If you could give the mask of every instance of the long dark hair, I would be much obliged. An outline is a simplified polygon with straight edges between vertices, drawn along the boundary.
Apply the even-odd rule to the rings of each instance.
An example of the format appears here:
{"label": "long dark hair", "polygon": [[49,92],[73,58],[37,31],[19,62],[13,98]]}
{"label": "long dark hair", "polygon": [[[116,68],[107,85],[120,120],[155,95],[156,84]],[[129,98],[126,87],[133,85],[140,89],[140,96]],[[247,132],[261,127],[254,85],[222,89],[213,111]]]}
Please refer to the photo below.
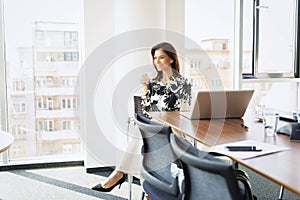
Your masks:
{"label": "long dark hair", "polygon": [[155,51],[159,49],[165,52],[173,61],[171,64],[172,69],[174,77],[179,76],[180,66],[178,56],[176,50],[171,44],[166,42],[161,42],[163,43],[156,44],[156,45],[152,47],[151,52],[153,63],[154,66],[157,72],[157,76],[153,79],[156,80],[161,80],[162,76],[162,72],[157,70],[154,63],[154,57]]}

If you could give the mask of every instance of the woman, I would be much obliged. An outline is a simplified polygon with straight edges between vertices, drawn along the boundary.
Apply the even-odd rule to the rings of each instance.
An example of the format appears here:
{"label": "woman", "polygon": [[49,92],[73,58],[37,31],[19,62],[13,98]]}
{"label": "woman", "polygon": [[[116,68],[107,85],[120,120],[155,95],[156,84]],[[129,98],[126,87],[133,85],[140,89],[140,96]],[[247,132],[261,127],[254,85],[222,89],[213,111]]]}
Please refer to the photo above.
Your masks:
{"label": "woman", "polygon": [[175,48],[171,44],[167,43],[161,43],[156,45],[151,49],[151,53],[154,65],[157,72],[157,76],[151,80],[145,75],[141,78],[141,82],[145,85],[144,93],[142,96],[142,106],[144,110],[144,114],[149,111],[178,111],[182,108],[187,109],[187,105],[191,105],[191,85],[186,78],[182,77],[179,73],[180,67],[177,54]]}
{"label": "woman", "polygon": [[[164,42],[156,45],[151,49],[151,53],[153,61],[153,64],[157,72],[157,76],[151,80],[147,75],[143,75],[140,80],[144,86],[144,90],[142,95],[142,104],[143,112],[146,116],[150,117],[148,112],[163,111],[178,111],[183,109],[187,109],[191,102],[191,85],[186,78],[183,77],[179,74],[180,68],[178,57],[175,48],[169,43]],[[125,181],[124,171],[117,169],[112,172],[112,173],[103,183],[99,184],[92,188],[92,189],[104,192],[108,192],[112,190],[115,186],[120,185]]]}

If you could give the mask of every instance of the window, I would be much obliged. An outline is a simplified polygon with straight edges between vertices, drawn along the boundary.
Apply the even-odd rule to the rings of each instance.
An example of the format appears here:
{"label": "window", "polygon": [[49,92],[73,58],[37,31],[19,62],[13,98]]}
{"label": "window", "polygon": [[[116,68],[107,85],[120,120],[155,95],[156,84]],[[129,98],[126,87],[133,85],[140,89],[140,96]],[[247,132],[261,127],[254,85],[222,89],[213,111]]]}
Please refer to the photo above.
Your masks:
{"label": "window", "polygon": [[62,109],[71,109],[78,108],[79,103],[78,102],[78,98],[64,98],[60,101],[62,102],[61,107],[62,105]]}
{"label": "window", "polygon": [[39,121],[38,123],[39,125],[39,129],[37,130],[42,131],[54,131],[54,121],[52,120],[42,120],[44,121]]}
{"label": "window", "polygon": [[49,98],[39,98],[38,101],[38,109],[42,109],[51,110],[53,109],[53,99]]}
{"label": "window", "polygon": [[266,107],[286,112],[290,112],[299,109],[298,105],[299,99],[299,91],[296,90],[299,81],[290,79],[273,79],[275,78],[298,77],[297,70],[299,73],[299,55],[297,55],[298,44],[296,42],[299,35],[297,35],[297,15],[297,8],[298,0],[277,1],[265,0],[244,0],[243,19],[243,78],[271,78],[269,79],[256,79],[248,80],[244,79],[242,85],[243,88],[255,89],[255,95],[252,99],[252,106],[259,104],[263,101]]}
{"label": "window", "polygon": [[46,88],[51,87],[53,86],[53,82],[52,78],[48,77],[49,78],[45,77],[37,77],[36,82],[38,88]]}
{"label": "window", "polygon": [[76,52],[65,52],[64,55],[64,61],[78,61],[78,53]]}
{"label": "window", "polygon": [[62,108],[64,109],[68,109],[72,108],[72,99],[62,99]]}
{"label": "window", "polygon": [[[1,11],[3,26],[1,38],[3,38],[5,46],[4,50],[5,54],[1,59],[6,65],[0,65],[1,77],[0,82],[1,122],[1,126],[8,126],[2,128],[13,134],[18,142],[14,142],[8,154],[8,159],[3,159],[5,160],[22,162],[20,161],[24,160],[36,162],[40,159],[44,162],[54,161],[64,161],[65,157],[61,157],[63,145],[71,143],[68,151],[71,159],[77,160],[82,158],[82,152],[81,142],[75,130],[71,129],[67,131],[68,135],[62,134],[62,121],[74,121],[79,119],[71,110],[66,111],[61,108],[61,99],[67,96],[70,100],[66,103],[66,107],[73,106],[73,88],[61,87],[61,80],[66,77],[76,80],[80,66],[79,59],[81,55],[80,42],[81,37],[78,37],[82,27],[83,17],[83,0],[72,1],[71,7],[68,0],[56,0],[48,1],[30,0],[23,2],[16,0],[3,0],[3,12]],[[65,60],[65,53],[71,53],[69,62]],[[72,125],[67,123],[64,128],[72,128]],[[3,108],[9,108],[7,113],[3,114]],[[61,9],[56,9],[58,4]],[[2,104],[4,97],[6,101]],[[72,85],[70,81],[67,85]],[[6,82],[2,81],[4,77]],[[65,33],[69,33],[66,37]],[[1,92],[6,89],[6,92]]]}
{"label": "window", "polygon": [[63,78],[61,81],[61,86],[64,87],[74,87],[75,85],[75,79],[73,78]]}
{"label": "window", "polygon": [[62,52],[37,52],[36,54],[37,58],[37,61],[40,62],[55,62],[64,61],[64,53]]}
{"label": "window", "polygon": [[[235,4],[233,0],[213,0],[209,1],[205,0],[190,0],[185,2],[185,32],[187,36],[194,41],[197,42],[200,47],[199,49],[186,49],[186,58],[189,64],[185,66],[190,68],[185,71],[189,72],[187,76],[192,82],[194,90],[203,89],[221,89],[219,88],[229,89],[233,89],[233,57],[234,35],[234,6]],[[214,76],[214,78],[208,78]]]}
{"label": "window", "polygon": [[[297,66],[298,55],[296,55],[297,50],[296,36],[297,38],[296,19],[297,18],[296,5],[297,0],[278,1],[264,0],[247,0],[244,7],[245,15],[244,13],[245,19],[244,21],[248,31],[253,33],[252,36],[245,32],[247,38],[253,38],[252,43],[252,51],[251,69],[249,66],[250,59],[248,58],[249,54],[248,53],[250,45],[246,39],[246,50],[244,47],[244,63],[245,61],[243,72],[245,74],[251,74],[256,77],[268,77],[272,78],[289,77],[294,77],[297,70],[299,70],[299,66]],[[254,31],[249,31],[251,23]],[[252,13],[248,12],[251,7],[252,9]],[[253,20],[252,22],[248,21]]]}
{"label": "window", "polygon": [[25,81],[21,80],[17,80],[13,81],[13,91],[25,91]]}
{"label": "window", "polygon": [[[36,46],[51,47],[78,47],[78,41],[77,34],[79,34],[75,31],[69,32],[62,31],[58,31],[42,29],[37,31],[36,30],[35,39],[35,44]],[[66,33],[68,33],[69,37],[66,38]],[[40,22],[36,22],[36,23],[38,26]]]}
{"label": "window", "polygon": [[18,124],[13,127],[13,131],[14,139],[17,140],[23,140],[27,139],[27,131],[26,124]]}
{"label": "window", "polygon": [[13,113],[25,113],[26,111],[26,103],[14,103],[13,106]]}
{"label": "window", "polygon": [[74,129],[73,122],[74,121],[69,120],[65,120],[67,121],[63,121],[62,124],[62,130],[73,130]]}
{"label": "window", "polygon": [[64,32],[64,45],[67,47],[77,47],[78,45],[78,36],[77,32]]}

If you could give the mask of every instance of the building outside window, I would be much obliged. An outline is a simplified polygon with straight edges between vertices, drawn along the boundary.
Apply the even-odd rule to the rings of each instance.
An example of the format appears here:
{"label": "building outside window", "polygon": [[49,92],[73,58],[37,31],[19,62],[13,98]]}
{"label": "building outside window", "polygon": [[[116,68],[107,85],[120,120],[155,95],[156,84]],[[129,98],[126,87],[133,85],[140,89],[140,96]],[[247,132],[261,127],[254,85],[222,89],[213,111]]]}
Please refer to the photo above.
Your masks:
{"label": "building outside window", "polygon": [[[72,109],[78,105],[78,94],[74,94],[75,81],[81,66],[81,60],[80,37],[83,18],[83,5],[82,0],[76,0],[72,2],[72,6],[65,0],[44,1],[32,0],[22,2],[15,0],[3,0],[4,20],[5,55],[7,87],[7,102],[8,110],[7,117],[0,119],[8,121],[8,132],[14,135],[16,139],[8,153],[9,161],[32,159],[32,163],[41,158],[46,162],[49,155],[52,161],[57,155],[57,161],[63,161],[60,159],[75,160],[83,159],[81,142],[77,134],[79,126],[73,124],[80,120],[75,115]],[[56,5],[60,5],[62,9],[57,10]],[[68,154],[68,157],[61,157],[64,153]]]}
{"label": "building outside window", "polygon": [[74,87],[75,85],[75,79],[73,78],[62,78],[61,82],[61,86],[64,87]]}
{"label": "building outside window", "polygon": [[[273,108],[283,112],[300,111],[299,102],[299,80],[295,79],[284,79],[284,77],[294,77],[295,67],[296,60],[300,61],[295,54],[295,32],[297,25],[295,25],[296,13],[296,1],[290,0],[286,2],[265,0],[261,1],[254,1],[250,0],[242,1],[236,1],[230,0],[220,1],[191,0],[186,2],[186,10],[185,29],[187,36],[199,44],[200,49],[187,49],[186,56],[189,63],[187,72],[195,90],[220,89],[228,90],[233,89],[254,89],[255,92],[249,107],[253,108],[263,100],[267,107]],[[240,85],[234,84],[234,71],[240,68],[240,66],[235,65],[234,58],[234,40],[234,30],[240,28],[236,22],[239,15],[232,16],[239,7],[235,7],[238,2],[242,2],[243,7],[242,11],[243,27],[243,40],[241,74],[260,77],[257,79],[242,79]],[[217,71],[213,76],[212,71]],[[259,79],[263,77],[268,79]],[[219,78],[216,78],[216,73]]]}
{"label": "building outside window", "polygon": [[73,130],[74,129],[74,125],[72,120],[66,120],[62,122],[62,130]]}
{"label": "building outside window", "polygon": [[25,81],[21,80],[17,80],[13,81],[13,91],[25,91]]}
{"label": "building outside window", "polygon": [[26,111],[26,103],[13,103],[13,109],[12,113],[25,113]]}
{"label": "building outside window", "polygon": [[[185,27],[186,35],[199,45],[199,49],[186,49],[186,55],[187,59],[190,63],[190,65],[186,65],[188,73],[188,77],[192,80],[194,90],[219,89],[233,89],[233,62],[234,30],[234,1],[230,0],[221,1],[215,0],[211,1],[197,0],[192,0],[190,1],[186,1],[185,11],[186,15],[185,22]],[[222,8],[226,6],[226,10]],[[216,5],[220,5],[217,8]],[[214,78],[208,78],[212,76]]]}

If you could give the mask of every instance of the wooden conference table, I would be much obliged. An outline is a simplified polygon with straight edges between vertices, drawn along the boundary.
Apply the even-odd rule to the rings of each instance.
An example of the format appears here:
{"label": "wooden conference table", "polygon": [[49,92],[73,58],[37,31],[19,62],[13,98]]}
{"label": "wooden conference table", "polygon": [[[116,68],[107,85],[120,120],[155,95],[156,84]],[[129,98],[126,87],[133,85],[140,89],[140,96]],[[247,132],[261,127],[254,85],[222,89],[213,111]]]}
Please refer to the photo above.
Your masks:
{"label": "wooden conference table", "polygon": [[[241,160],[243,159],[233,158],[232,159],[259,174],[296,193],[300,195],[300,142],[293,142],[289,141],[289,136],[278,134],[276,138],[264,136],[262,123],[257,121],[253,116],[255,116],[248,109],[245,115],[242,119],[227,119],[199,120],[190,120],[180,115],[179,112],[152,112],[150,113],[154,120],[157,120],[172,127],[173,128],[200,142],[211,146],[245,140],[253,140],[273,144],[290,148],[289,150],[274,153],[257,157]],[[281,120],[279,123],[279,127],[285,124]]]}

